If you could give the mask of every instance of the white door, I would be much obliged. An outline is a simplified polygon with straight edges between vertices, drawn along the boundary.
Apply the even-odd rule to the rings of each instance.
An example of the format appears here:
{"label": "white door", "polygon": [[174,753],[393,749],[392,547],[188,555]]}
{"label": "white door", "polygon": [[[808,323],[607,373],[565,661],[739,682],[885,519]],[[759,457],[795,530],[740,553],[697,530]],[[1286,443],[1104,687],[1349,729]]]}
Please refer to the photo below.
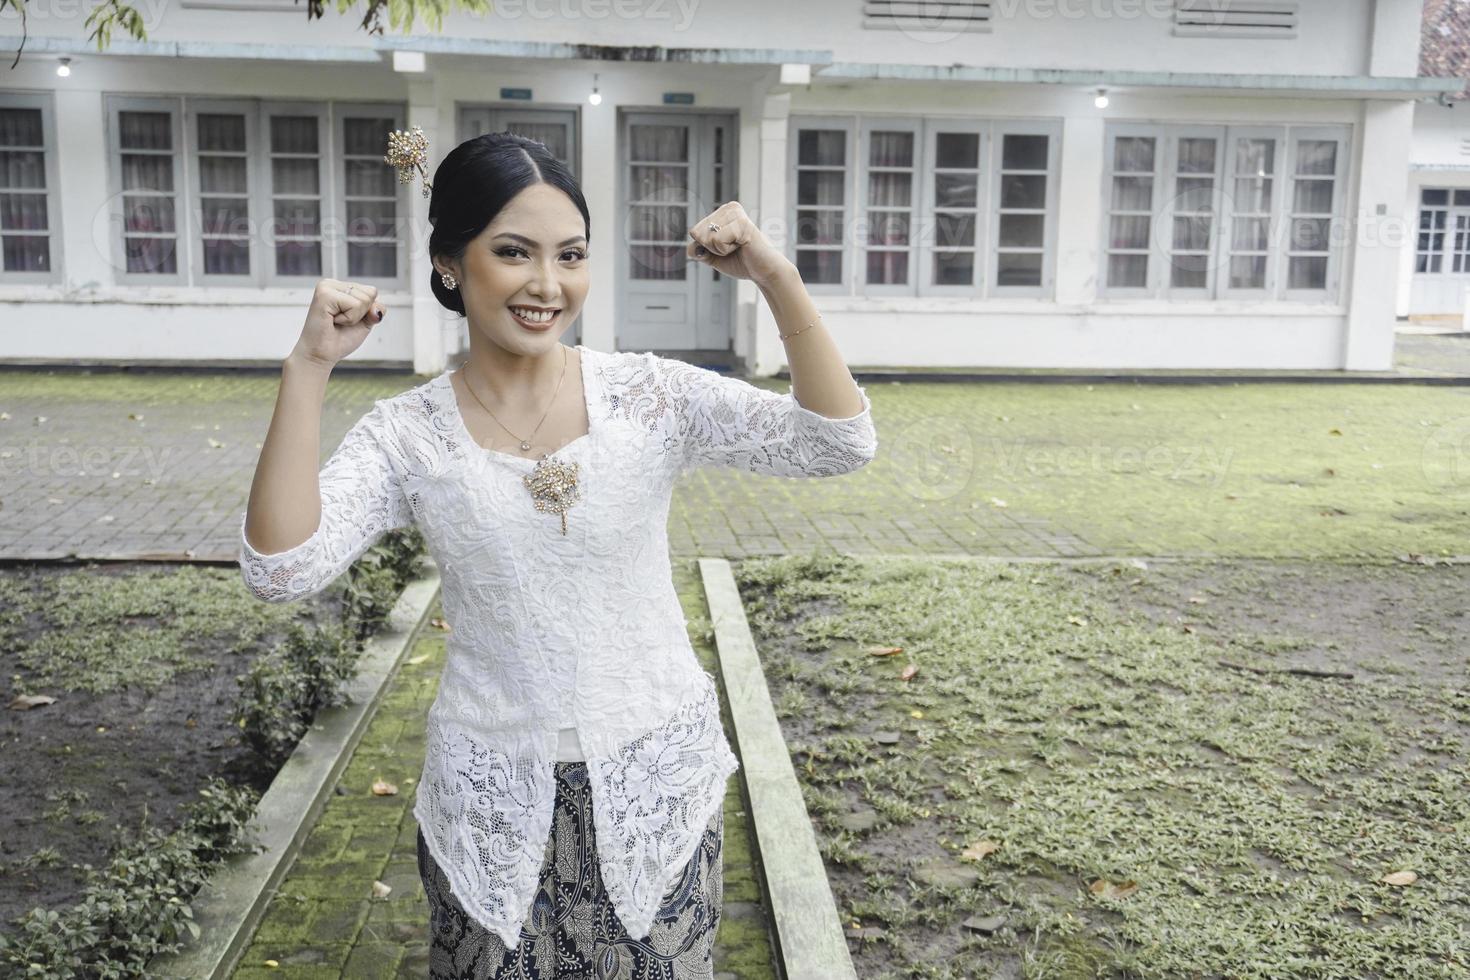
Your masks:
{"label": "white door", "polygon": [[732,351],[734,284],[730,279],[685,255],[689,227],[722,204],[737,199],[734,176],[736,117],[732,114],[645,112],[623,113],[619,139],[621,241],[616,348],[662,352]]}
{"label": "white door", "polygon": [[[497,106],[460,106],[458,125],[458,142],[491,132],[508,132],[537,140],[545,144],[554,157],[566,165],[575,178],[581,179],[579,162],[577,112],[570,109],[543,109]],[[580,312],[562,337],[563,341],[570,344],[581,343],[582,323]],[[461,353],[468,350],[468,321],[461,323],[458,350],[449,353]]]}

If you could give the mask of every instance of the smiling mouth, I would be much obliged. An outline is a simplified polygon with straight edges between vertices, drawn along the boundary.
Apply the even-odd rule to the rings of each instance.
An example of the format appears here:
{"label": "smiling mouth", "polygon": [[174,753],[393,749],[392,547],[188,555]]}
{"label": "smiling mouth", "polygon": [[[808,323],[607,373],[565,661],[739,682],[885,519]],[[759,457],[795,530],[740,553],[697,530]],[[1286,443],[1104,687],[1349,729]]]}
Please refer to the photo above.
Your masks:
{"label": "smiling mouth", "polygon": [[557,309],[548,313],[531,311],[527,308],[508,307],[513,317],[524,326],[535,329],[544,328],[558,320],[561,310]]}

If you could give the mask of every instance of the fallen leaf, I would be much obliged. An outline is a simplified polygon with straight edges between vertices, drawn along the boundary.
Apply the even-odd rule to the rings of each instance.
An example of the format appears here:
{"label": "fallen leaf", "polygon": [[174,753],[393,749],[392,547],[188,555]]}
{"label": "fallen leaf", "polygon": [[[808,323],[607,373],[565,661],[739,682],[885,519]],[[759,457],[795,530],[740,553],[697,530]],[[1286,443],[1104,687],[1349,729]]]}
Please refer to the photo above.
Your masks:
{"label": "fallen leaf", "polygon": [[1068,622],[1075,625],[1083,626],[1087,625],[1087,619],[1073,615],[1069,615],[1067,619]]}
{"label": "fallen leaf", "polygon": [[209,445],[213,448],[224,448],[225,444],[211,437],[208,440]]}
{"label": "fallen leaf", "polygon": [[919,669],[918,665],[909,662],[900,674],[900,680],[908,681],[912,679],[917,673]]}
{"label": "fallen leaf", "polygon": [[21,695],[14,698],[8,705],[9,709],[16,710],[29,710],[34,707],[55,703],[57,698],[44,695]]}
{"label": "fallen leaf", "polygon": [[398,786],[380,779],[373,783],[371,789],[373,794],[379,796],[394,795],[398,795]]}
{"label": "fallen leaf", "polygon": [[1329,430],[1328,434],[1331,435],[1340,436],[1343,434],[1340,429],[1334,428]]}
{"label": "fallen leaf", "polygon": [[392,887],[379,880],[374,880],[372,887],[372,893],[374,898],[384,898],[392,891]]}
{"label": "fallen leaf", "polygon": [[428,654],[421,654],[410,658],[404,662],[408,665],[417,665],[424,662],[428,659]]}
{"label": "fallen leaf", "polygon": [[994,497],[990,497],[990,503],[994,506],[1000,508],[1005,508],[1008,506],[1005,500]]}
{"label": "fallen leaf", "polygon": [[1208,598],[1196,595],[1187,598],[1188,602],[1196,604],[1203,604],[1208,602]]}
{"label": "fallen leaf", "polygon": [[1131,879],[1120,883],[1109,882],[1105,879],[1098,879],[1089,886],[1089,890],[1096,895],[1109,898],[1125,898],[1137,891],[1138,887],[1137,883]]}
{"label": "fallen leaf", "polygon": [[918,719],[922,719],[924,715],[922,711],[918,709],[915,709],[910,712],[911,717]]}
{"label": "fallen leaf", "polygon": [[902,652],[903,648],[899,646],[872,646],[867,648],[865,652],[869,655],[876,656],[888,656],[897,654]]}
{"label": "fallen leaf", "polygon": [[443,619],[438,617],[431,619],[429,625],[437,629],[445,631],[450,631],[452,626]]}
{"label": "fallen leaf", "polygon": [[269,968],[279,968],[279,961],[272,959],[268,959],[264,961],[264,965]]}
{"label": "fallen leaf", "polygon": [[1389,873],[1383,876],[1380,881],[1386,884],[1397,886],[1406,886],[1414,883],[1417,879],[1417,873],[1408,870]]}
{"label": "fallen leaf", "polygon": [[997,842],[989,839],[981,839],[964,848],[961,853],[961,858],[974,861],[980,860],[989,854],[998,850],[1000,846]]}

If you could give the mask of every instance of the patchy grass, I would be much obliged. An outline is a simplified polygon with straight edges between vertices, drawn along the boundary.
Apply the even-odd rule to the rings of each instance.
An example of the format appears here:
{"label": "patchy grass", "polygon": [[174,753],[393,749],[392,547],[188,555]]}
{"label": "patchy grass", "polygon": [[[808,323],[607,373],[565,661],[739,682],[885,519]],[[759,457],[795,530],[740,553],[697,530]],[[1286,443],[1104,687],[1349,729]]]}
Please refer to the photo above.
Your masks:
{"label": "patchy grass", "polygon": [[[1075,567],[916,559],[864,561],[822,556],[745,561],[737,574],[844,920],[862,931],[850,942],[864,977],[1450,978],[1470,972],[1470,797],[1470,693],[1464,688],[1467,640],[1461,608],[1470,569],[1331,565],[1303,569],[1114,563]],[[1255,667],[1351,670],[1353,679],[1241,671],[1219,660]],[[1004,918],[992,935],[962,925],[994,914]],[[987,840],[996,848],[976,861],[962,850]],[[1385,874],[1415,872],[1410,885],[1387,885]],[[897,656],[871,656],[874,645],[903,647]],[[898,674],[910,662],[920,669],[907,683]]]}
{"label": "patchy grass", "polygon": [[255,647],[263,635],[281,629],[300,616],[300,608],[259,602],[242,587],[238,570],[192,566],[153,570],[92,564],[82,568],[38,568],[28,575],[0,575],[0,647],[5,651],[12,688],[19,686],[18,668],[24,671],[27,693],[43,693],[52,689],[101,695],[123,686],[152,692],[171,680],[177,672],[206,668],[222,649],[234,653]]}
{"label": "patchy grass", "polygon": [[[58,419],[63,410],[72,416],[79,410],[79,394],[87,404],[97,403],[98,410],[116,411],[118,406],[133,408],[172,405],[202,406],[243,399],[256,399],[270,405],[280,384],[279,371],[272,367],[264,370],[190,371],[143,369],[138,370],[10,368],[0,368],[0,390],[16,402],[55,403]],[[342,396],[357,400],[385,397],[425,380],[429,376],[397,371],[345,371],[333,375],[328,400]],[[13,425],[29,425],[33,419],[17,415]]]}
{"label": "patchy grass", "polygon": [[899,488],[901,506],[922,508],[939,524],[955,528],[1001,499],[1009,517],[1047,517],[1105,554],[1289,557],[1322,556],[1383,558],[1410,552],[1435,556],[1464,554],[1470,534],[1470,477],[1461,448],[1470,436],[1470,387],[1334,384],[947,384],[910,382],[870,386],[881,449],[863,478]]}

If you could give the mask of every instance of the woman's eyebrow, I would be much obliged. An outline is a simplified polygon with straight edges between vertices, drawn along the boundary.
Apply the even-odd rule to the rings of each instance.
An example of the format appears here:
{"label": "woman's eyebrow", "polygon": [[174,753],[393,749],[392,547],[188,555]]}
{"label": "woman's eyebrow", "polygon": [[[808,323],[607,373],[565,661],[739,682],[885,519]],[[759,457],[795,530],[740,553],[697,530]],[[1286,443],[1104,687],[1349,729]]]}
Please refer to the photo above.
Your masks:
{"label": "woman's eyebrow", "polygon": [[[524,236],[512,233],[501,233],[493,237],[497,239],[502,238],[508,238],[534,247],[538,244],[533,240]],[[579,242],[586,242],[585,236],[575,236],[559,243],[556,247],[561,248]]]}

